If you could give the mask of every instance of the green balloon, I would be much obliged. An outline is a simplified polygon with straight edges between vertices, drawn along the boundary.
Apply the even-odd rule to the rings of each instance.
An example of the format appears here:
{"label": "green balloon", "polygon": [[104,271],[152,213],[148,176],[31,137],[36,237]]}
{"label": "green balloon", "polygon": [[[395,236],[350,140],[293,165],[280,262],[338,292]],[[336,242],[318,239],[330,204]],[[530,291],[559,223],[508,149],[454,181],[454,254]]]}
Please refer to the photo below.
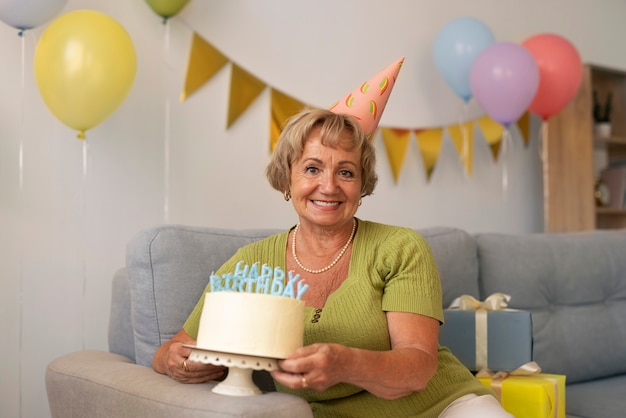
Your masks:
{"label": "green balloon", "polygon": [[146,0],[146,2],[151,8],[154,12],[165,19],[172,17],[179,13],[187,4],[190,0]]}

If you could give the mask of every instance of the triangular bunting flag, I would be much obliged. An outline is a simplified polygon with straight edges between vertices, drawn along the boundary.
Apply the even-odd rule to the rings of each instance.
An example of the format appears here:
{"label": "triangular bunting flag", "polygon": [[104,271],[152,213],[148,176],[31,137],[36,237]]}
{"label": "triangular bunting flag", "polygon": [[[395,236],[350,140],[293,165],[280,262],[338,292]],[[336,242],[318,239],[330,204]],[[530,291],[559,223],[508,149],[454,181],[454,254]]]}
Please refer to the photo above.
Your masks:
{"label": "triangular bunting flag", "polygon": [[517,122],[518,127],[520,130],[523,139],[526,146],[529,144],[530,140],[531,121],[531,117],[530,112],[527,111],[521,116]]}
{"label": "triangular bunting flag", "polygon": [[440,128],[436,129],[431,129],[415,131],[417,141],[426,171],[427,178],[429,181],[436,165],[440,153],[443,140],[443,129]]}
{"label": "triangular bunting flag", "polygon": [[271,90],[271,105],[270,128],[270,151],[273,151],[275,147],[285,122],[292,116],[303,110],[306,106],[305,104],[273,88]]}
{"label": "triangular bunting flag", "polygon": [[410,135],[410,131],[403,129],[381,128],[382,135],[388,158],[391,168],[394,180],[394,184],[398,182],[399,175],[401,171],[406,153]]}
{"label": "triangular bunting flag", "polygon": [[180,98],[181,102],[185,100],[211,78],[230,60],[196,33],[194,31],[191,47],[184,88]]}
{"label": "triangular bunting flag", "polygon": [[254,101],[262,92],[267,86],[264,82],[259,79],[239,66],[233,63],[232,66],[229,103],[227,128],[229,128]]}
{"label": "triangular bunting flag", "polygon": [[459,155],[460,159],[466,170],[467,174],[471,175],[472,171],[473,140],[473,122],[466,122],[466,123],[448,126],[448,131],[451,137],[451,139]]}
{"label": "triangular bunting flag", "polygon": [[504,129],[503,125],[502,125],[495,121],[489,116],[483,116],[476,121],[480,129],[483,136],[491,149],[494,160],[497,160],[502,141]]}

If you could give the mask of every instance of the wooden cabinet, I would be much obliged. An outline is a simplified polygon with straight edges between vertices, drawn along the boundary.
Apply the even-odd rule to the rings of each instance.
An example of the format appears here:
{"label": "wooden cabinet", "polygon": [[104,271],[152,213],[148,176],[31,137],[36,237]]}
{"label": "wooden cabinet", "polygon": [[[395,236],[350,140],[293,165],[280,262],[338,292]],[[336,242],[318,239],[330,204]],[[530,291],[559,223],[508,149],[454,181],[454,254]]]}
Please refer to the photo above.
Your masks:
{"label": "wooden cabinet", "polygon": [[[589,64],[585,65],[582,85],[577,96],[567,107],[543,124],[541,151],[543,163],[544,207],[544,232],[560,232],[615,228],[626,228],[626,209],[610,209],[597,206],[594,196],[595,181],[601,170],[610,162],[626,158],[626,72]],[[611,121],[612,133],[608,138],[596,138],[594,132],[594,121],[592,113],[594,90],[602,101],[610,91],[613,97],[613,105]]]}

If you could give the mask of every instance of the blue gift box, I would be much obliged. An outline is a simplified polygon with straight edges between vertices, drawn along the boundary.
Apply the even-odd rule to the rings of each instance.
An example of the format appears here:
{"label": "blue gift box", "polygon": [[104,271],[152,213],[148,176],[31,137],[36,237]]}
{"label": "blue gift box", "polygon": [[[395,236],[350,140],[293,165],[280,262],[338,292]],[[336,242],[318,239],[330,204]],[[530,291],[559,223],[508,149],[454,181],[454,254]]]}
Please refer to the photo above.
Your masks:
{"label": "blue gift box", "polygon": [[461,362],[472,371],[478,371],[485,368],[495,371],[512,371],[524,364],[533,360],[532,355],[533,341],[531,313],[527,311],[511,310],[494,310],[496,311],[447,309],[444,312],[445,323],[441,326],[439,339],[440,345],[448,347]]}

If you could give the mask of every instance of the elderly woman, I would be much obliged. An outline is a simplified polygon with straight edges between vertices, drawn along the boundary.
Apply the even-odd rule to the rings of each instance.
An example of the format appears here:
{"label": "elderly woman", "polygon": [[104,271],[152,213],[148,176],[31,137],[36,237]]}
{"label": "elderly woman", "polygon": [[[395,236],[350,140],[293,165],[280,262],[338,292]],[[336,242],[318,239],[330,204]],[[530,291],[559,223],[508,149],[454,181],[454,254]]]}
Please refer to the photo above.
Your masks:
{"label": "elderly woman", "polygon": [[[302,298],[306,304],[304,346],[279,363],[280,369],[272,372],[278,390],[295,393],[308,401],[316,417],[511,417],[500,406],[495,397],[446,348],[438,346],[438,331],[443,319],[441,285],[434,259],[425,240],[413,230],[360,220],[354,217],[363,198],[373,193],[377,180],[374,149],[363,133],[356,119],[324,110],[305,110],[292,118],[284,128],[267,169],[269,183],[292,202],[300,222],[293,228],[242,248],[226,265],[242,260],[251,264],[261,259],[300,274],[310,287]],[[183,382],[200,382],[223,377],[223,367],[187,362],[190,350],[182,344],[195,344],[201,308],[198,304],[179,333],[157,351],[153,364],[155,370]]]}

